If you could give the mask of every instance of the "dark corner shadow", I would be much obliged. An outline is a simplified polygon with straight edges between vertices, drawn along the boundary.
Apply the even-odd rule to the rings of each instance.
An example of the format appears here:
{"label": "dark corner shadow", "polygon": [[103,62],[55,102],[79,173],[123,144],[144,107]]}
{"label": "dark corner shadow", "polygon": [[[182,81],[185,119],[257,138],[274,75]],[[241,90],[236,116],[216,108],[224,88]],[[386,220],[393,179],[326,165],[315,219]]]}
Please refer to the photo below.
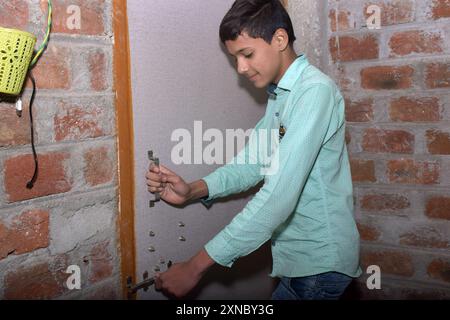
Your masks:
{"label": "dark corner shadow", "polygon": [[363,298],[363,293],[360,286],[356,280],[355,278],[349,285],[344,292],[340,299],[341,300],[362,300]]}
{"label": "dark corner shadow", "polygon": [[[198,285],[185,299],[192,300],[196,300],[204,288],[214,283],[219,283],[226,287],[230,287],[235,283],[249,278],[265,270],[270,270],[272,262],[270,241],[269,241],[255,251],[247,256],[239,258],[231,268],[227,268],[217,264],[212,267],[201,280]],[[273,283],[272,287],[275,288],[277,280],[273,279]]]}
{"label": "dark corner shadow", "polygon": [[[242,76],[238,74],[237,73],[238,80],[238,84],[240,87],[245,89],[252,97],[257,103],[259,105],[265,105],[267,101],[267,94],[265,90],[266,89],[260,89],[256,88],[246,79]],[[219,45],[222,51],[226,57],[230,65],[233,69],[234,70],[236,69],[235,64],[235,63],[225,47],[219,39]]]}

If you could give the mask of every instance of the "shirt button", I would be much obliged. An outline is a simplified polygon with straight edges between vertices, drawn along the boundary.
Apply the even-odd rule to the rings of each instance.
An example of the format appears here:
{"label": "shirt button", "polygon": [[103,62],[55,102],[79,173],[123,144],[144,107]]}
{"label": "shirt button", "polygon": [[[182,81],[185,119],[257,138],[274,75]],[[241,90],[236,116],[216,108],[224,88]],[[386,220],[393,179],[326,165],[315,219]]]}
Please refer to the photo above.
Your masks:
{"label": "shirt button", "polygon": [[276,243],[274,242],[276,241],[272,241],[272,246],[275,246]]}

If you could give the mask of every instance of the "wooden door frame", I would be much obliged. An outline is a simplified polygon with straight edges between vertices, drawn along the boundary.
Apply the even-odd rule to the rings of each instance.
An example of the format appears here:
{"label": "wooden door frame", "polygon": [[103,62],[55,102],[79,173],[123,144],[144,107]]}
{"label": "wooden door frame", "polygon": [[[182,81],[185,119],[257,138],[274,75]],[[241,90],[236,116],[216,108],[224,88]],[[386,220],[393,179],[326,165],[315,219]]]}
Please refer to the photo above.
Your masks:
{"label": "wooden door frame", "polygon": [[128,296],[127,285],[127,277],[131,276],[136,279],[135,224],[134,220],[135,214],[134,168],[134,150],[133,123],[130,56],[129,33],[127,11],[127,0],[113,0],[113,9],[112,18],[114,36],[113,55],[113,67],[115,100],[118,156],[119,214],[117,221],[117,232],[120,245],[121,279],[122,299],[135,299],[136,295]]}

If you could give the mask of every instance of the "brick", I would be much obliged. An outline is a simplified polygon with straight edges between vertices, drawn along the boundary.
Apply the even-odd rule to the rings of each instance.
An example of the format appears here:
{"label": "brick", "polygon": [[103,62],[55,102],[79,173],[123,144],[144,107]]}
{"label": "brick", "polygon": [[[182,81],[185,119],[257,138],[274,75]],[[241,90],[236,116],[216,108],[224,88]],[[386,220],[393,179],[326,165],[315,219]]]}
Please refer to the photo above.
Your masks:
{"label": "brick", "polygon": [[101,91],[105,90],[108,86],[106,78],[106,59],[105,54],[102,50],[98,50],[89,54],[88,61],[88,65],[90,77],[90,82],[92,90],[97,91]]}
{"label": "brick", "polygon": [[415,247],[429,248],[446,249],[450,247],[450,243],[433,227],[421,226],[422,227],[417,227],[412,231],[401,234],[399,238],[399,243],[402,245],[414,246]]}
{"label": "brick", "polygon": [[371,152],[378,152],[401,153],[414,153],[414,135],[406,131],[400,130],[383,130],[370,128],[366,130],[363,135],[362,147],[364,151]]}
{"label": "brick", "polygon": [[[70,58],[71,51],[69,48],[57,47],[50,44],[47,49],[37,63],[36,66],[33,70],[33,74],[36,80],[36,85],[38,89],[70,89],[71,85]],[[29,79],[26,86],[31,88],[31,82]]]}
{"label": "brick", "polygon": [[429,153],[431,154],[450,155],[450,134],[449,132],[445,132],[438,130],[427,130],[426,132],[427,148]]}
{"label": "brick", "polygon": [[380,236],[380,232],[379,231],[376,227],[366,224],[361,223],[357,223],[357,227],[360,235],[361,240],[368,241],[374,241],[378,240]]}
{"label": "brick", "polygon": [[370,5],[374,4],[379,6],[381,10],[381,26],[385,26],[406,23],[414,21],[414,2],[410,0],[393,0],[391,1],[371,1],[367,3],[363,10],[364,15],[366,19],[372,14],[367,14],[367,9]]}
{"label": "brick", "polygon": [[9,0],[0,2],[0,19],[1,27],[7,28],[18,29],[25,29],[28,23],[29,17],[28,1],[24,0]]}
{"label": "brick", "polygon": [[432,4],[431,17],[435,20],[442,18],[446,18],[450,17],[450,0],[433,0]]}
{"label": "brick", "polygon": [[49,244],[49,214],[47,211],[37,210],[31,210],[23,213],[19,216],[13,219],[11,226],[7,227],[3,225],[0,232],[0,239],[3,239],[0,243],[0,259],[4,258],[13,253],[17,255],[33,251],[40,248],[46,248]]}
{"label": "brick", "polygon": [[351,168],[352,180],[355,182],[376,182],[374,161],[373,160],[351,159],[350,162]]}
{"label": "brick", "polygon": [[26,185],[33,175],[34,169],[34,160],[31,154],[17,156],[10,158],[5,161],[5,176],[4,181],[5,189],[9,202],[13,202],[35,198],[54,194],[63,193],[71,190],[71,181],[65,171],[65,160],[69,158],[69,154],[61,152],[59,152],[38,155],[39,165],[39,171],[37,179],[32,189],[27,189]]}
{"label": "brick", "polygon": [[6,257],[11,253],[14,251],[9,243],[9,231],[8,227],[3,224],[0,219],[0,260]]}
{"label": "brick", "polygon": [[11,146],[24,145],[30,143],[31,139],[30,134],[29,110],[27,105],[24,105],[23,110],[22,116],[18,117],[16,113],[14,104],[0,104],[0,147]]}
{"label": "brick", "polygon": [[436,196],[428,199],[427,198],[425,214],[430,218],[450,220],[450,197],[442,196]]}
{"label": "brick", "polygon": [[360,73],[361,77],[361,84],[362,88],[367,89],[381,90],[384,89],[388,90],[399,89],[406,89],[411,87],[413,82],[412,76],[414,75],[414,70],[412,67],[408,66],[393,67],[389,66],[376,66],[362,69]]}
{"label": "brick", "polygon": [[432,278],[437,280],[441,280],[450,283],[450,261],[441,259],[435,259],[428,265],[427,270],[427,274]]}
{"label": "brick", "polygon": [[349,131],[347,130],[346,129],[345,135],[345,139],[347,146],[351,141],[351,135]]}
{"label": "brick", "polygon": [[372,34],[367,34],[365,35],[356,37],[354,36],[349,36],[331,37],[329,40],[329,44],[331,56],[334,62],[339,61],[343,62],[348,61],[362,60],[377,59],[379,55],[379,47],[378,40],[376,36]]}
{"label": "brick", "polygon": [[[354,28],[354,24],[353,22],[353,27],[350,22],[351,18],[351,14],[349,11],[345,10],[340,10],[336,11],[335,9],[331,9],[329,12],[329,18],[331,30],[332,32],[341,31],[347,31]],[[337,17],[336,15],[337,12]]]}
{"label": "brick", "polygon": [[414,184],[435,184],[439,183],[439,179],[440,167],[438,163],[433,161],[423,161],[421,162],[410,159],[401,159],[399,160],[392,160],[388,161],[387,166],[387,173],[389,182],[395,183]]}
{"label": "brick", "polygon": [[404,196],[396,194],[367,194],[362,197],[361,202],[361,209],[369,211],[384,211],[388,210],[391,211],[402,210],[410,207],[410,202],[408,198]]}
{"label": "brick", "polygon": [[89,185],[94,186],[106,183],[111,182],[113,178],[113,161],[109,155],[107,147],[100,147],[98,148],[93,148],[84,153],[84,158],[86,165],[84,172],[85,179]]}
{"label": "brick", "polygon": [[100,106],[92,106],[84,107],[74,104],[68,104],[63,102],[59,102],[58,112],[54,117],[54,121],[55,141],[80,140],[90,138],[94,138],[105,135],[107,131],[102,124],[101,121],[105,116],[104,108]]}
{"label": "brick", "polygon": [[[83,35],[98,35],[100,36],[105,34],[104,12],[106,11],[104,0],[98,0],[94,1],[86,0],[74,0],[70,1],[66,0],[53,0],[53,23],[52,32],[55,33],[78,34]],[[80,16],[81,18],[80,29],[73,22],[74,17],[77,17],[75,11],[71,10],[70,5],[77,6],[80,10]],[[47,8],[46,1],[41,1],[41,9],[43,13],[47,14]]]}
{"label": "brick", "polygon": [[398,251],[383,250],[381,251],[363,251],[361,254],[361,263],[365,270],[369,265],[379,265],[382,274],[389,274],[402,276],[406,277],[410,277],[414,275],[414,267],[411,256],[407,253]]}
{"label": "brick", "polygon": [[366,98],[359,100],[352,100],[345,98],[345,116],[347,122],[367,122],[373,120],[373,98]]}
{"label": "brick", "polygon": [[62,294],[64,291],[63,283],[64,285],[67,276],[60,272],[55,271],[49,263],[46,262],[35,265],[12,270],[7,273],[5,277],[5,286],[4,295],[6,299],[16,300],[23,299],[50,299]]}
{"label": "brick", "polygon": [[427,88],[431,89],[440,88],[450,88],[450,63],[431,63],[426,65],[425,76],[425,81]]}
{"label": "brick", "polygon": [[441,118],[439,107],[439,99],[435,97],[414,98],[408,97],[400,97],[391,101],[390,106],[389,113],[391,120],[395,121],[408,122],[426,122],[439,121]]}
{"label": "brick", "polygon": [[390,57],[401,56],[405,56],[414,53],[424,54],[439,53],[443,52],[443,40],[441,34],[438,32],[427,32],[419,30],[412,31],[398,32],[392,35],[389,41],[389,45],[391,52]]}
{"label": "brick", "polygon": [[109,241],[105,241],[97,244],[93,247],[88,256],[83,258],[84,261],[88,261],[89,265],[88,279],[91,283],[95,283],[105,279],[111,276],[113,271],[112,256],[108,250]]}

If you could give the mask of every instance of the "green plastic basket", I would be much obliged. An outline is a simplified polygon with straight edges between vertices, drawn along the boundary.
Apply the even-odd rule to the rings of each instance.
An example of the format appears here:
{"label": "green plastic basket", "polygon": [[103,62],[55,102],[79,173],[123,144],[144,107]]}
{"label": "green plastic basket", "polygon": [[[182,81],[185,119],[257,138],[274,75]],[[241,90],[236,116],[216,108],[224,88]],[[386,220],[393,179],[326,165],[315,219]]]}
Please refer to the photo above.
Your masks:
{"label": "green plastic basket", "polygon": [[26,76],[33,53],[34,48],[36,41],[36,37],[32,34],[22,31],[13,29],[1,28],[0,26],[0,92],[6,94],[17,95],[21,92],[24,80]]}

